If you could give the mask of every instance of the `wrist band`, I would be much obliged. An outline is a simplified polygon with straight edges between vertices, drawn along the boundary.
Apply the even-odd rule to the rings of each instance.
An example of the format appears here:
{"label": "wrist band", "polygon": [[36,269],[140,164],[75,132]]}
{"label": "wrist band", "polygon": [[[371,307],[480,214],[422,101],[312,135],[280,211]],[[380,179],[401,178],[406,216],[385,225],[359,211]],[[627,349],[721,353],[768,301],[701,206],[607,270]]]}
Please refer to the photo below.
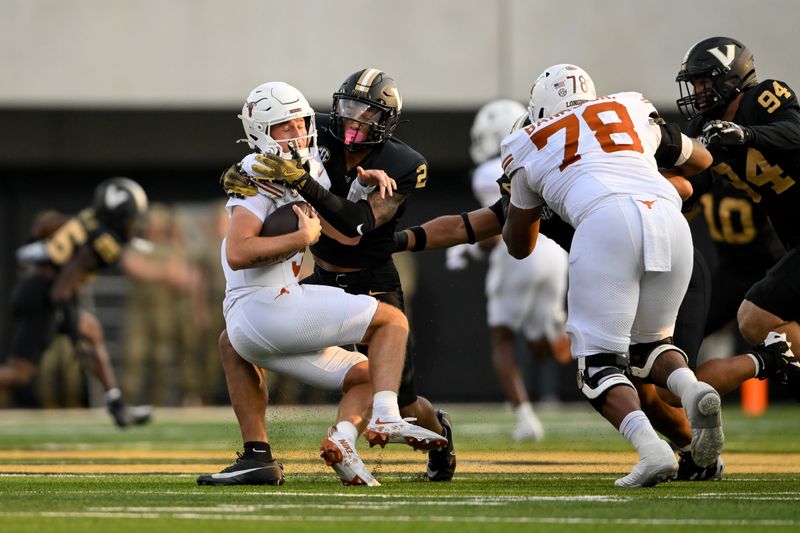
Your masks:
{"label": "wrist band", "polygon": [[411,249],[411,251],[420,251],[425,249],[427,242],[427,235],[424,229],[420,226],[415,226],[408,229],[415,235],[415,241],[414,245]]}
{"label": "wrist band", "polygon": [[474,231],[470,222],[469,217],[467,212],[463,212],[460,214],[464,222],[465,228],[467,235],[467,239],[469,244],[474,244],[476,241]]}

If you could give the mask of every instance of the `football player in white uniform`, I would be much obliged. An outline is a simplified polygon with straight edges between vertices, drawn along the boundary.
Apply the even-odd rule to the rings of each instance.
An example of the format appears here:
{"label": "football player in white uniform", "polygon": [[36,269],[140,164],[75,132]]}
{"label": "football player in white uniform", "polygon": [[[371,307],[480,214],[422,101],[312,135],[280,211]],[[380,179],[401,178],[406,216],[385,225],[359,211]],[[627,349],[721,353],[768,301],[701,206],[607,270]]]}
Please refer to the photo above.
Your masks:
{"label": "football player in white uniform", "polygon": [[[541,440],[544,436],[544,429],[532,407],[514,353],[514,342],[517,334],[521,332],[525,338],[531,354],[538,359],[545,359],[553,355],[554,349],[568,353],[568,344],[564,330],[565,312],[564,308],[567,276],[567,254],[561,247],[546,237],[541,237],[534,253],[522,260],[516,260],[509,255],[498,234],[475,244],[461,244],[447,249],[447,264],[449,269],[456,270],[465,267],[470,256],[480,257],[485,249],[489,255],[489,265],[486,277],[487,321],[490,331],[493,366],[507,399],[515,408],[517,423],[511,435],[514,440]],[[483,207],[489,207],[501,198],[497,180],[502,174],[500,155],[500,142],[511,132],[516,120],[528,113],[523,105],[513,100],[502,99],[487,103],[477,113],[472,125],[470,154],[476,166],[472,176],[472,188],[476,198]]]}
{"label": "football player in white uniform", "polygon": [[[581,389],[592,405],[632,443],[641,458],[630,474],[614,482],[619,487],[650,486],[675,476],[678,466],[670,446],[658,436],[642,409],[628,373],[667,388],[681,399],[693,428],[692,455],[700,466],[711,464],[719,456],[723,443],[720,396],[710,385],[698,381],[687,365],[687,357],[671,340],[678,309],[687,287],[692,267],[692,241],[687,222],[680,212],[681,200],[675,188],[658,172],[658,167],[673,167],[673,175],[692,174],[711,164],[710,154],[698,143],[659,124],[656,108],[639,93],[627,92],[597,98],[591,78],[578,66],[562,64],[547,68],[532,86],[529,110],[532,124],[507,137],[500,146],[504,172],[512,179],[511,203],[502,236],[513,257],[524,258],[536,247],[541,209],[546,205],[576,229],[570,252],[567,332],[570,336],[573,356],[578,362]],[[659,151],[663,135],[675,135],[667,165]],[[639,363],[631,367],[628,352]]]}
{"label": "football player in white uniform", "polygon": [[[261,182],[257,195],[229,199],[227,209],[232,220],[222,247],[222,263],[227,285],[223,308],[228,333],[221,338],[221,357],[231,399],[244,439],[244,452],[235,464],[216,474],[200,476],[197,481],[200,485],[282,484],[282,470],[272,457],[265,426],[266,393],[259,368],[285,373],[316,387],[343,390],[337,421],[322,444],[320,454],[345,484],[378,485],[357,454],[355,441],[366,425],[365,437],[373,445],[399,441],[423,450],[448,444],[446,438],[401,419],[396,400],[409,328],[404,313],[369,296],[348,294],[338,288],[298,284],[303,251],[319,238],[323,226],[315,214],[308,216],[297,206],[292,207],[298,218],[298,230],[274,237],[261,237],[263,223],[277,208],[297,200],[297,193],[274,182]],[[241,116],[249,144],[258,151],[288,158],[299,157],[308,172],[324,186],[331,186],[324,168],[316,155],[314,113],[300,91],[282,82],[270,82],[253,89],[244,105]],[[365,355],[335,346],[358,343],[369,343],[369,364]],[[243,169],[252,176],[253,153],[242,160]],[[372,421],[367,425],[365,416],[372,407]]]}

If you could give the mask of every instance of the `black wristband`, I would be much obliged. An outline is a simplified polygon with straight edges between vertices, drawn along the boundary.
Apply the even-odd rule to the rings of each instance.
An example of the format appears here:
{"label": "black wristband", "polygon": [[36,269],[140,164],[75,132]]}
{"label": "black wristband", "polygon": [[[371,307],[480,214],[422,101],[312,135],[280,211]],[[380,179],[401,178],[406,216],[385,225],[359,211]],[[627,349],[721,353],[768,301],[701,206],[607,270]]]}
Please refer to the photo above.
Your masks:
{"label": "black wristband", "polygon": [[411,249],[411,251],[420,251],[425,249],[427,242],[427,235],[424,229],[420,226],[415,226],[408,229],[415,235],[415,241],[414,245]]}
{"label": "black wristband", "polygon": [[393,233],[393,247],[391,252],[394,253],[408,250],[408,244],[409,240],[408,235],[405,230]]}
{"label": "black wristband", "polygon": [[460,214],[464,222],[465,228],[467,235],[467,240],[469,244],[474,244],[476,241],[474,231],[472,226],[467,212],[463,212]]}

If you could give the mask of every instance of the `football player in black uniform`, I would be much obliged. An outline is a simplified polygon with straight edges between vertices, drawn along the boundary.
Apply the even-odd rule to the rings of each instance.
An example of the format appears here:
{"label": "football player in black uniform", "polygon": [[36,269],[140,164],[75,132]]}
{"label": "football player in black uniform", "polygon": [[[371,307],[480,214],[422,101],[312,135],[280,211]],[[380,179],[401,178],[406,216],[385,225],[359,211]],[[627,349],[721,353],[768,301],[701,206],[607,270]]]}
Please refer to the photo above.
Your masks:
{"label": "football player in black uniform", "polygon": [[712,273],[711,301],[705,327],[705,336],[713,333],[737,317],[737,310],[749,289],[766,275],[767,271],[783,257],[785,251],[763,211],[754,203],[748,195],[724,180],[713,180],[710,191],[699,197],[698,207],[702,210],[717,256],[717,264]]}
{"label": "football player in black uniform", "polygon": [[[349,76],[334,95],[330,115],[317,117],[317,143],[320,157],[331,180],[330,193],[298,168],[286,168],[287,161],[266,155],[256,156],[263,166],[252,165],[265,178],[278,180],[295,189],[337,230],[353,241],[348,246],[324,234],[311,249],[316,263],[314,273],[302,283],[336,286],[352,294],[366,294],[404,310],[404,298],[399,276],[392,259],[394,233],[399,219],[405,211],[408,198],[413,192],[426,186],[429,168],[425,158],[393,135],[399,123],[402,101],[396,82],[384,72],[368,67]],[[416,393],[413,362],[415,353],[409,341],[398,398],[402,416],[416,418],[418,425],[448,437],[448,447],[429,452],[427,476],[432,481],[450,481],[456,466],[451,424],[448,413],[433,408],[430,402]],[[389,191],[375,190],[376,181],[362,181],[370,174],[379,174],[392,183]],[[247,177],[230,176],[236,169],[228,169],[226,180],[230,184]],[[248,193],[234,185],[236,192],[226,185],[226,193]]]}
{"label": "football player in black uniform", "polygon": [[708,188],[713,179],[724,179],[748,195],[766,214],[787,252],[764,277],[748,290],[738,310],[737,317],[741,333],[748,342],[784,354],[770,362],[753,355],[746,377],[771,378],[790,387],[800,401],[800,367],[789,348],[793,342],[800,347],[800,303],[800,210],[800,187],[795,183],[800,177],[800,107],[792,89],[782,81],[769,79],[758,83],[753,55],[740,41],[726,37],[712,37],[693,45],[686,54],[676,80],[681,88],[681,97],[676,104],[689,122],[687,134],[701,137],[714,157],[714,162],[708,171],[693,179],[696,195]]}
{"label": "football player in black uniform", "polygon": [[124,244],[131,240],[134,220],[147,210],[147,196],[139,184],[130,179],[118,177],[107,180],[96,187],[92,205],[65,221],[47,237],[21,247],[16,254],[22,268],[22,276],[13,290],[11,300],[12,335],[10,353],[0,368],[0,387],[6,388],[30,383],[45,351],[57,333],[69,335],[79,358],[99,380],[106,391],[107,408],[119,427],[149,422],[152,410],[146,406],[128,407],[123,403],[103,339],[100,322],[87,311],[78,308],[76,294],[79,287],[95,272],[118,262]]}

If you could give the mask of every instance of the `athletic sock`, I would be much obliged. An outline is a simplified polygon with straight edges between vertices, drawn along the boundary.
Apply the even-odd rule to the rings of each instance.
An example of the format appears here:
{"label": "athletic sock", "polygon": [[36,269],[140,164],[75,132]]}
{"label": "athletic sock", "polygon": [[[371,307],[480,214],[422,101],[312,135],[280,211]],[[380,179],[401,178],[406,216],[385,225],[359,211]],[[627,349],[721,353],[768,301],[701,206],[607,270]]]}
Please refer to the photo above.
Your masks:
{"label": "athletic sock", "polygon": [[674,394],[683,400],[684,396],[692,387],[697,381],[695,374],[688,368],[679,368],[674,371],[668,376],[666,384],[668,389]]}
{"label": "athletic sock", "polygon": [[350,444],[354,444],[358,436],[358,430],[351,422],[347,421],[339,421],[336,425],[332,436],[338,434],[346,438]]}
{"label": "athletic sock", "polygon": [[619,432],[634,446],[641,457],[641,447],[646,444],[651,443],[660,439],[643,411],[637,410],[629,413],[623,420],[620,425]]}
{"label": "athletic sock", "polygon": [[105,394],[105,398],[107,403],[115,401],[121,398],[121,390],[115,387],[108,390]]}
{"label": "athletic sock", "polygon": [[244,452],[243,456],[248,459],[253,459],[265,462],[273,460],[269,443],[258,441],[249,441],[244,443]]}
{"label": "athletic sock", "polygon": [[380,391],[374,394],[373,401],[373,410],[372,412],[373,420],[379,418],[401,418],[397,401],[397,393],[393,391],[388,390],[386,391]]}

